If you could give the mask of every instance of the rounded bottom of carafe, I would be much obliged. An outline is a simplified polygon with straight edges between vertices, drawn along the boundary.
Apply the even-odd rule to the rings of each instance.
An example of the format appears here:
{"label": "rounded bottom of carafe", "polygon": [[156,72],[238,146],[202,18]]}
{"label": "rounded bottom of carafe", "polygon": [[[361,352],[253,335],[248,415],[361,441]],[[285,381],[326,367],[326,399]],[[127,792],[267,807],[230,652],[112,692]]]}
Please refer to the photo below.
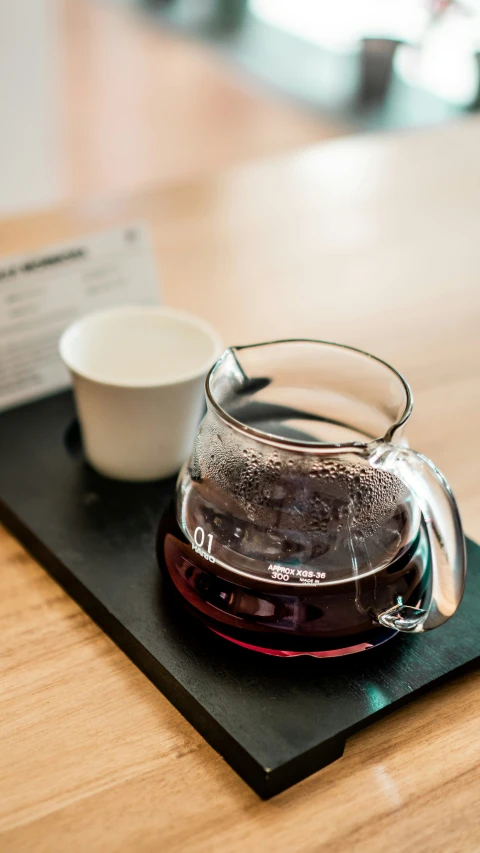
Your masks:
{"label": "rounded bottom of carafe", "polygon": [[390,631],[387,636],[385,633],[377,642],[373,643],[364,642],[359,644],[341,647],[335,649],[321,650],[317,651],[313,650],[306,651],[273,649],[252,644],[229,636],[209,626],[212,632],[226,640],[245,649],[271,656],[286,658],[305,656],[322,659],[329,658],[333,658],[350,655],[369,650],[383,644],[398,634],[398,631]]}
{"label": "rounded bottom of carafe", "polygon": [[221,642],[228,641],[245,650],[276,657],[296,657],[303,656],[327,659],[355,654],[380,646],[397,635],[398,630],[378,624],[371,607],[372,601],[381,612],[392,606],[401,595],[405,603],[419,605],[428,586],[429,570],[422,539],[414,542],[411,549],[398,562],[375,574],[367,576],[359,582],[344,583],[324,588],[278,589],[260,585],[240,585],[234,576],[227,578],[219,574],[215,565],[207,562],[187,540],[172,513],[163,517],[159,526],[157,542],[158,561],[171,590],[191,616],[198,619]]}

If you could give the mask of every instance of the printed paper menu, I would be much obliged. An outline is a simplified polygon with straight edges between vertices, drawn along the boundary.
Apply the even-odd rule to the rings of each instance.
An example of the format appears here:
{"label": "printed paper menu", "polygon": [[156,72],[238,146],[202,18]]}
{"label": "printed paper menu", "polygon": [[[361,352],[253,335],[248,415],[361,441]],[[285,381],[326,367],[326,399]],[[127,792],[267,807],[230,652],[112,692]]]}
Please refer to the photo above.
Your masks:
{"label": "printed paper menu", "polygon": [[147,228],[143,225],[135,224],[52,246],[31,254],[0,258],[0,411],[65,388],[71,383],[58,354],[58,340],[64,329],[78,317],[92,311],[120,304],[156,304],[160,298],[157,274]]}

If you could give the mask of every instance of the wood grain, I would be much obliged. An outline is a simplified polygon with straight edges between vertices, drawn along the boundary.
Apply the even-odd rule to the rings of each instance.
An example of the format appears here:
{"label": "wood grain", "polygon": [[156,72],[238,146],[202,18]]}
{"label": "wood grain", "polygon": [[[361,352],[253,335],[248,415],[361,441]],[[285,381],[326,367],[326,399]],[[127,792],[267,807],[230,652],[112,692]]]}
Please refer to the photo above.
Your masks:
{"label": "wood grain", "polygon": [[264,156],[346,133],[346,123],[318,116],[259,86],[257,82],[215,55],[212,50],[145,23],[142,18],[112,5],[88,0],[57,0],[58,20],[57,104],[61,129],[60,156],[64,158],[65,196],[77,198],[92,194],[130,191],[154,182],[166,184],[214,171],[245,160]]}
{"label": "wood grain", "polygon": [[[0,5],[0,31],[2,38],[0,100],[2,107],[2,133],[0,137],[0,216],[101,193],[134,191],[147,185],[169,183],[207,173],[240,162],[266,156],[348,132],[352,124],[338,118],[323,116],[262,83],[210,47],[181,37],[158,25],[153,4],[138,2],[138,13],[117,0],[18,0]],[[151,12],[151,21],[142,12]]]}
{"label": "wood grain", "polygon": [[[480,847],[480,741],[478,737],[480,674],[475,672],[435,691],[349,740],[344,758],[265,804],[251,791],[7,533],[0,532],[0,686],[0,847],[1,851],[189,851],[294,850],[301,853],[407,851],[478,851]],[[0,223],[0,252],[31,250],[48,242],[138,218],[150,221],[166,302],[210,318],[230,344],[299,334],[344,341],[377,353],[405,372],[417,398],[409,436],[413,445],[434,458],[455,488],[468,533],[480,539],[477,443],[480,402],[480,289],[478,285],[480,205],[480,122],[471,120],[423,133],[343,140],[183,186],[127,198],[85,203],[74,208]]]}

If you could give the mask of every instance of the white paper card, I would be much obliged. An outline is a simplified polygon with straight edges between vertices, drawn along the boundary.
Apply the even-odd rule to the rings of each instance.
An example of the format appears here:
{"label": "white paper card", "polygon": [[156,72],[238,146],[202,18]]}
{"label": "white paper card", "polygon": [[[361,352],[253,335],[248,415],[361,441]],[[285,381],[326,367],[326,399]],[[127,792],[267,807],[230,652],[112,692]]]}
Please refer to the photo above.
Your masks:
{"label": "white paper card", "polygon": [[157,272],[146,225],[133,224],[122,228],[85,237],[49,247],[34,254],[0,258],[0,410],[23,403],[67,387],[71,382],[58,354],[58,341],[63,330],[78,317],[92,311],[120,304],[156,304],[160,299]]}

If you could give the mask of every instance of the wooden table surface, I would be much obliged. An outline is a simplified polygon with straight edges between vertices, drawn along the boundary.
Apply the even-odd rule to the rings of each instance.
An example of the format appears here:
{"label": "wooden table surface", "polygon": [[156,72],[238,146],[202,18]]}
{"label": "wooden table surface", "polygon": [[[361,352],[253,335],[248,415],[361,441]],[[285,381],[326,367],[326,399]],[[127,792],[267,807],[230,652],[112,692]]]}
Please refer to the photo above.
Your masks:
{"label": "wooden table surface", "polygon": [[[311,110],[258,81],[210,47],[154,24],[118,0],[17,0],[0,3],[0,99],[1,111],[0,158],[0,217],[33,207],[63,204],[95,194],[107,195],[114,192],[136,192],[155,183],[165,185],[210,174],[248,160],[271,156],[348,132],[352,123]],[[146,13],[148,2],[136,2]],[[151,19],[155,17],[153,1],[150,5]]]}
{"label": "wooden table surface", "polygon": [[[261,802],[186,721],[5,531],[0,530],[0,851],[163,851],[240,853],[243,849],[301,853],[407,851],[480,851],[480,672],[470,674],[434,691],[351,738],[342,759],[268,802]],[[126,199],[122,198],[0,223],[1,254],[40,247],[49,242],[142,217],[151,223],[165,302],[209,317],[229,344],[302,335],[341,341],[375,352],[404,372],[413,386],[416,403],[409,436],[413,445],[433,458],[448,477],[458,497],[467,532],[480,540],[479,435],[480,343],[480,121],[473,119],[420,133],[345,139],[193,184]]]}

